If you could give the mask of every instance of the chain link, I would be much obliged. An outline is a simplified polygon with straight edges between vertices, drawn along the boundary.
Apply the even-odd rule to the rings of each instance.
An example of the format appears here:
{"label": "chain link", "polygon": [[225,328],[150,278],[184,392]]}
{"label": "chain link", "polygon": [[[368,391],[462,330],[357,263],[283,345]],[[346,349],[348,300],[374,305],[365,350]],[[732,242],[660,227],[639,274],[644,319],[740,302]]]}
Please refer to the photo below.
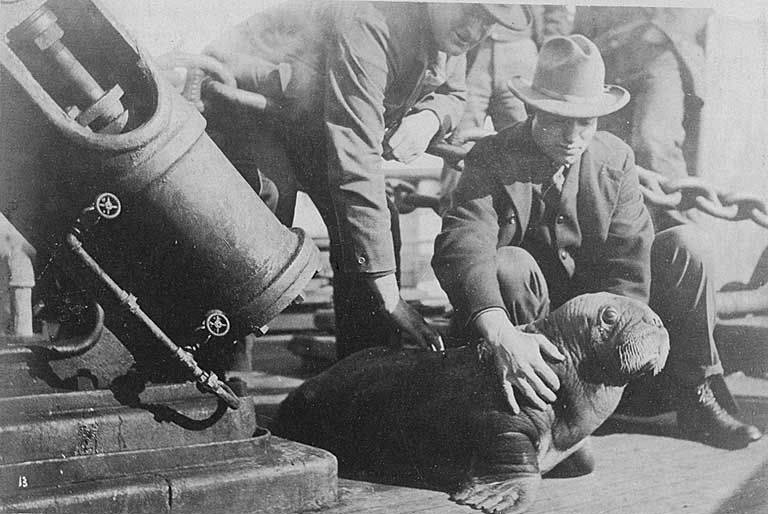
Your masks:
{"label": "chain link", "polygon": [[692,208],[696,208],[717,218],[734,221],[751,220],[764,228],[768,228],[768,205],[766,199],[754,194],[728,191],[716,187],[699,177],[687,177],[676,179],[670,179],[656,172],[637,166],[640,178],[641,190],[647,203],[666,209],[686,210]]}
{"label": "chain link", "polygon": [[[637,166],[641,191],[647,204],[670,210],[683,211],[694,208],[698,209],[717,218],[734,221],[751,220],[764,228],[768,228],[768,203],[766,199],[755,194],[729,191],[716,187],[700,177],[689,177],[670,179],[657,172]],[[438,143],[430,146],[427,151],[454,164],[462,160],[468,151],[467,146],[457,146],[446,143]]]}

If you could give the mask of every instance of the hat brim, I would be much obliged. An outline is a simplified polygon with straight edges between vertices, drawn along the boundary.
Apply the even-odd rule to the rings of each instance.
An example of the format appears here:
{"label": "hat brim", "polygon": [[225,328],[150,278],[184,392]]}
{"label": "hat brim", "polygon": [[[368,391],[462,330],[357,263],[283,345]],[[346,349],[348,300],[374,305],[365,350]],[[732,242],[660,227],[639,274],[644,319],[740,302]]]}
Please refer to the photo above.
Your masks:
{"label": "hat brim", "polygon": [[629,92],[622,87],[613,85],[606,86],[602,94],[593,101],[585,102],[571,102],[550,97],[532,88],[531,81],[519,76],[515,76],[507,84],[512,93],[534,109],[569,118],[586,118],[603,116],[619,110],[629,102],[630,96]]}

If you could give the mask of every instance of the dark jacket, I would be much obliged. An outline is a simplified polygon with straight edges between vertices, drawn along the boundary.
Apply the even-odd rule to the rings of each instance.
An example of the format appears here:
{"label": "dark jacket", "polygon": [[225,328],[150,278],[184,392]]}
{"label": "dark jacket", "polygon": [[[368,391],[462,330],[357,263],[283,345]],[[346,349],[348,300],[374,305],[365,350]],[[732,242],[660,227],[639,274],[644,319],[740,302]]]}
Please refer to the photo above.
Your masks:
{"label": "dark jacket", "polygon": [[[536,146],[531,136],[531,125],[528,119],[476,144],[466,159],[466,166],[454,195],[453,206],[444,216],[442,230],[436,240],[432,264],[438,279],[453,305],[459,326],[464,326],[476,313],[491,307],[505,308],[497,278],[497,248],[504,246],[521,246],[527,232],[531,210],[533,177],[542,175],[537,169],[550,169],[554,165]],[[578,163],[572,165],[564,184],[558,212],[562,217],[555,227],[555,240],[551,258],[558,259],[579,292],[606,291],[635,298],[647,303],[650,289],[650,250],[653,239],[653,228],[641,194],[632,151],[625,143],[609,133],[598,132]]]}

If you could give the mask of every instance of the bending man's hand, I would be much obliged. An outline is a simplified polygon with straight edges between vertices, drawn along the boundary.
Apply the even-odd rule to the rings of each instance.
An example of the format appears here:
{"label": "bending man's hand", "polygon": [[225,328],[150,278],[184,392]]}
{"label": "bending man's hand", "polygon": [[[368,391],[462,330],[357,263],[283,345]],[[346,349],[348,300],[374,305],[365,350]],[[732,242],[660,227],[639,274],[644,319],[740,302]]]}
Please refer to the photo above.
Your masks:
{"label": "bending man's hand", "polygon": [[544,335],[525,333],[514,327],[501,309],[483,312],[475,321],[477,326],[492,352],[497,372],[502,384],[508,403],[516,414],[521,410],[514,394],[514,388],[538,408],[544,410],[547,404],[556,401],[556,392],[560,386],[558,377],[546,362],[543,356],[559,361],[565,358],[556,347]]}
{"label": "bending man's hand", "polygon": [[421,315],[401,298],[394,273],[380,277],[369,279],[369,283],[377,296],[382,309],[396,328],[409,336],[420,347],[437,351],[445,350],[441,336],[431,327],[427,323]]}
{"label": "bending man's hand", "polygon": [[451,145],[461,146],[469,142],[475,142],[497,133],[480,127],[471,127],[465,129],[459,128],[451,135],[448,141]]}
{"label": "bending man's hand", "polygon": [[437,117],[432,111],[424,110],[404,117],[399,126],[385,143],[388,148],[386,154],[403,163],[408,164],[423,154],[440,127],[440,123]]}

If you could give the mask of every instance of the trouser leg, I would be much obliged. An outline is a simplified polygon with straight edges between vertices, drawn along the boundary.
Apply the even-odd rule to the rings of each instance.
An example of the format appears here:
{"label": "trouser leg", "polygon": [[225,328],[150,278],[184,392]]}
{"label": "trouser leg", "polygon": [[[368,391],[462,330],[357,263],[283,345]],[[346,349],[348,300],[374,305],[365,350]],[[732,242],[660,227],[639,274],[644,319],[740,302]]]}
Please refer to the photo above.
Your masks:
{"label": "trouser leg", "polygon": [[681,225],[660,232],[655,238],[652,249],[652,277],[650,305],[661,318],[670,334],[670,354],[666,368],[667,373],[678,382],[684,384],[697,384],[709,376],[722,374],[723,370],[713,338],[715,315],[714,293],[712,285],[707,275],[709,246],[705,235],[692,225]]}
{"label": "trouser leg", "polygon": [[469,64],[466,77],[467,97],[464,112],[455,132],[460,136],[464,131],[478,128],[482,128],[488,115],[489,103],[493,92],[492,67],[493,41],[486,40],[471,51],[472,55],[468,56]]}
{"label": "trouser leg", "polygon": [[[467,55],[468,66],[466,75],[467,97],[462,117],[451,139],[456,145],[465,143],[465,135],[483,127],[488,116],[489,104],[493,92],[492,67],[493,42],[487,38]],[[456,168],[457,163],[444,162],[441,178],[441,211],[444,212],[451,207],[451,196],[457,185],[460,175],[460,170]]]}
{"label": "trouser leg", "polygon": [[694,225],[688,224],[663,231],[657,235],[652,251],[652,276],[651,303],[664,322],[670,334],[670,355],[665,373],[671,378],[676,390],[677,424],[680,430],[690,438],[702,440],[708,444],[730,448],[741,448],[761,438],[762,434],[758,428],[734,418],[738,408],[722,376],[723,371],[712,335],[715,316],[714,293],[706,274],[707,248],[711,248],[702,234],[698,233]]}
{"label": "trouser leg", "polygon": [[495,130],[499,131],[515,123],[526,119],[527,113],[524,103],[512,93],[507,84],[512,77],[518,76],[531,80],[534,73],[538,55],[537,46],[531,38],[521,38],[508,41],[493,43],[492,71],[493,79],[493,94],[489,106],[488,113],[491,117]]}
{"label": "trouser leg", "polygon": [[[645,168],[659,173],[669,179],[686,177],[695,163],[686,164],[686,154],[692,140],[686,132],[690,124],[686,123],[686,97],[678,61],[666,38],[662,36],[663,43],[648,42],[641,37],[606,57],[606,82],[620,84],[629,90],[631,98],[627,107],[600,119],[600,129],[610,131],[628,143],[634,151],[637,164]],[[679,224],[678,216],[672,216],[663,208],[648,205],[657,231]]]}
{"label": "trouser leg", "polygon": [[517,247],[502,247],[497,250],[497,277],[504,302],[513,324],[518,325],[526,324],[544,317],[549,313],[550,307],[549,290],[544,274],[535,259],[524,249]]}

